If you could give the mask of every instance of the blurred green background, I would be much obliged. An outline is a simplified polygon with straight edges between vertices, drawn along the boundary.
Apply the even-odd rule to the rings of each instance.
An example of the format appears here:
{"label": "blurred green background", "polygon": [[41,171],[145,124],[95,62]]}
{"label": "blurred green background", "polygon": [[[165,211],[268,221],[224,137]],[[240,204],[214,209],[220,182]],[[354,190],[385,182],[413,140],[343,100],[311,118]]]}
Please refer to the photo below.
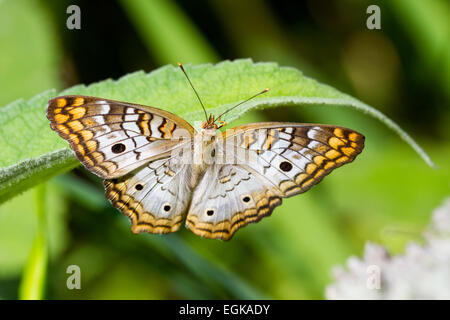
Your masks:
{"label": "blurred green background", "polygon": [[[116,78],[137,70],[150,71],[165,64],[217,62],[223,60],[249,57],[256,61],[275,61],[281,65],[297,67],[307,75],[354,96],[384,112],[410,133],[428,152],[440,169],[433,170],[397,136],[376,120],[351,110],[318,107],[286,108],[249,112],[233,124],[268,120],[325,123],[346,126],[366,134],[366,148],[355,162],[336,171],[307,193],[284,201],[269,218],[240,230],[229,243],[199,238],[184,228],[177,233],[165,236],[131,234],[128,219],[110,206],[104,198],[100,180],[80,167],[16,197],[0,206],[0,298],[93,299],[208,299],[226,298],[323,299],[325,286],[332,281],[330,270],[335,264],[343,264],[350,255],[361,255],[365,241],[374,241],[384,245],[393,253],[401,253],[409,240],[417,241],[432,212],[450,192],[450,111],[450,35],[449,31],[450,5],[446,0],[346,1],[180,0],[77,1],[55,0],[0,0],[0,107],[18,98],[28,98],[50,88],[62,89],[80,83],[88,84],[107,78]],[[81,7],[81,30],[68,30],[66,9],[71,3]],[[368,30],[366,9],[372,3],[381,7],[381,30]],[[68,290],[66,268],[77,264],[81,269],[81,290]],[[36,239],[49,243],[40,258],[33,257],[40,243]]]}

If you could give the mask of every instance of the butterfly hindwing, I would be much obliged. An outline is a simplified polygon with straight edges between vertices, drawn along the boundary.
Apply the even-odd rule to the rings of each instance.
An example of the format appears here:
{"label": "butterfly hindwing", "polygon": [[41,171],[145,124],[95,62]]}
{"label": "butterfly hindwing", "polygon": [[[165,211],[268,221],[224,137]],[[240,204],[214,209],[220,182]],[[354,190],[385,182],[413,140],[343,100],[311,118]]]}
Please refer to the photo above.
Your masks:
{"label": "butterfly hindwing", "polygon": [[132,224],[131,229],[133,233],[149,232],[152,233],[167,233],[177,231],[184,219],[191,193],[187,177],[190,173],[190,166],[185,164],[178,164],[170,158],[166,158],[153,161],[135,171],[116,179],[104,181],[107,197],[115,207],[128,216]]}
{"label": "butterfly hindwing", "polygon": [[178,116],[156,108],[99,98],[82,96],[62,96],[50,99],[47,110],[47,116],[51,123],[51,127],[62,137],[69,142],[77,157],[87,169],[105,179],[117,178],[141,166],[150,160],[154,160],[165,156],[180,145],[180,141],[172,138],[177,137],[189,139],[193,136],[194,130],[190,124]]}
{"label": "butterfly hindwing", "polygon": [[186,219],[186,225],[191,231],[200,236],[210,238],[225,240],[229,240],[236,231],[249,223],[256,222],[265,216],[269,215],[275,207],[281,204],[281,194],[269,184],[265,181],[261,181],[256,174],[239,165],[213,165],[208,168],[203,179],[195,190],[187,218]]}
{"label": "butterfly hindwing", "polygon": [[353,160],[364,148],[364,136],[349,129],[335,126],[281,123],[259,123],[237,127],[223,134],[223,147],[217,146],[218,154],[225,154],[226,159],[234,158],[234,164],[222,166],[211,166],[194,192],[192,203],[187,218],[187,225],[194,233],[209,238],[230,239],[239,228],[251,222],[255,222],[270,214],[276,206],[281,205],[281,199],[295,195],[306,191],[319,182],[334,169]]}

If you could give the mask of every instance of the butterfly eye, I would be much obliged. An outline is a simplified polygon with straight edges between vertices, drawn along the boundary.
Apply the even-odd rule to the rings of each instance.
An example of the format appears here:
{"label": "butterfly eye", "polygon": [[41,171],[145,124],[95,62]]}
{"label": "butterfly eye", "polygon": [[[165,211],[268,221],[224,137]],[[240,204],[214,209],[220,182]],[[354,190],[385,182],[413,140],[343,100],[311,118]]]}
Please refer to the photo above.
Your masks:
{"label": "butterfly eye", "polygon": [[117,153],[122,153],[126,148],[124,144],[120,143],[116,144],[115,144],[111,147],[111,151],[114,153],[119,154]]}
{"label": "butterfly eye", "polygon": [[143,189],[143,185],[141,184],[136,184],[135,187],[135,189],[139,191]]}
{"label": "butterfly eye", "polygon": [[252,199],[248,196],[244,196],[242,199],[243,202],[247,203]]}
{"label": "butterfly eye", "polygon": [[214,214],[214,210],[210,209],[209,208],[206,212],[206,213],[208,216],[212,216]]}
{"label": "butterfly eye", "polygon": [[163,210],[166,212],[169,212],[171,209],[172,208],[170,204],[166,204],[163,206]]}
{"label": "butterfly eye", "polygon": [[286,161],[282,161],[284,162],[281,162],[279,166],[282,171],[287,172],[291,170],[293,166],[292,165],[292,164]]}

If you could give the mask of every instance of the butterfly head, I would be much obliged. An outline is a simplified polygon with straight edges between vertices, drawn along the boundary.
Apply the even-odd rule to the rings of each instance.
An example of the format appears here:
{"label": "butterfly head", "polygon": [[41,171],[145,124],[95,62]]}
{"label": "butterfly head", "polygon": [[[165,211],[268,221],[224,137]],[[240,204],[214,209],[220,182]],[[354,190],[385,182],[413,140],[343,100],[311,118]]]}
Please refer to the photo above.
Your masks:
{"label": "butterfly head", "polygon": [[205,115],[206,119],[202,124],[202,129],[212,129],[216,130],[226,125],[225,121],[220,120],[222,116],[239,106],[261,94],[265,93],[271,89],[267,88],[260,92],[241,102],[235,105],[222,113],[216,118],[211,114],[210,114],[208,118],[206,110],[200,97],[193,85],[182,64],[178,61],[178,65],[184,74],[195,94],[202,108]]}
{"label": "butterfly head", "polygon": [[220,117],[216,119],[212,114],[210,114],[206,121],[203,122],[201,127],[203,128],[201,129],[212,129],[216,130],[226,125],[226,122],[221,120],[220,121]]}

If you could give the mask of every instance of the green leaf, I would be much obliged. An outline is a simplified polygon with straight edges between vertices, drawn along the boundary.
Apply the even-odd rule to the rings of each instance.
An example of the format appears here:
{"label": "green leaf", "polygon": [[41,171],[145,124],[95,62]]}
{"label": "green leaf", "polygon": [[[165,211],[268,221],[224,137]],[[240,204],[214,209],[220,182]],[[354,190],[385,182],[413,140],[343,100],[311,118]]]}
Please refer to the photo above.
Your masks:
{"label": "green leaf", "polygon": [[[116,81],[106,80],[86,87],[81,85],[70,88],[58,94],[55,90],[45,92],[27,101],[19,100],[0,110],[0,146],[3,156],[0,160],[0,203],[17,193],[63,171],[72,169],[77,163],[66,142],[50,129],[48,121],[45,116],[47,100],[58,95],[75,94],[95,96],[153,106],[170,111],[198,126],[195,122],[203,120],[204,116],[193,91],[189,86],[181,71],[176,67],[168,65],[147,74],[140,72],[127,75]],[[209,64],[185,67],[209,112],[216,115],[267,87],[272,88],[269,92],[256,98],[227,114],[224,120],[231,122],[250,109],[283,106],[311,106],[318,105],[350,107],[366,113],[378,119],[404,139],[431,167],[434,163],[415,141],[395,123],[380,112],[358,100],[331,87],[304,76],[299,70],[288,67],[280,67],[275,63],[254,63],[248,59],[243,60],[225,61],[214,66]],[[353,128],[363,132],[365,128]]]}

